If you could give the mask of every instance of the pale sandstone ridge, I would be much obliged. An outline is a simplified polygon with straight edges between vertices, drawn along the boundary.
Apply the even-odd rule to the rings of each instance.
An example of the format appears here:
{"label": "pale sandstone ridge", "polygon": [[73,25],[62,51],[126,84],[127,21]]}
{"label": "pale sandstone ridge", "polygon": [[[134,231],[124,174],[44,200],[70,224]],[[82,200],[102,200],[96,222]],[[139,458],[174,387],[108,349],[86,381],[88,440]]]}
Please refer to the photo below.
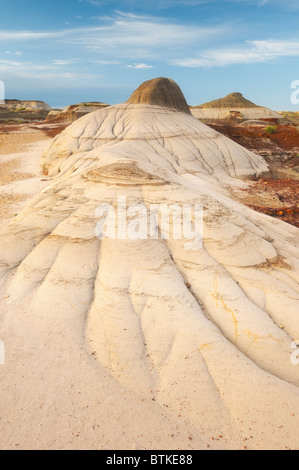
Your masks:
{"label": "pale sandstone ridge", "polygon": [[[216,437],[224,448],[299,448],[299,369],[294,360],[294,344],[299,338],[299,231],[295,227],[255,212],[230,198],[229,188],[246,184],[240,176],[260,174],[268,170],[263,159],[214,131],[181,109],[181,98],[171,106],[131,102],[97,111],[78,120],[56,137],[42,156],[43,171],[53,180],[0,236],[1,301],[0,310],[4,326],[2,339],[7,345],[7,365],[0,372],[1,411],[0,432],[3,446],[13,447],[16,439],[48,448],[84,445],[99,446],[99,434],[105,448],[131,448],[133,440],[141,448],[200,448],[214,445]],[[94,232],[100,217],[97,209],[101,203],[117,208],[119,195],[126,199],[133,218],[136,210],[155,204],[201,204],[204,209],[204,243],[193,252],[186,249],[187,239],[98,239]],[[21,377],[26,374],[26,394]],[[11,429],[15,426],[18,437],[12,436]],[[17,384],[12,391],[6,384]],[[155,96],[163,95],[155,87]]]}
{"label": "pale sandstone ridge", "polygon": [[172,109],[189,114],[190,114],[190,110],[185,98],[179,86],[174,80],[166,78],[155,78],[142,84],[131,96],[128,101],[129,104],[146,104],[159,106]]}

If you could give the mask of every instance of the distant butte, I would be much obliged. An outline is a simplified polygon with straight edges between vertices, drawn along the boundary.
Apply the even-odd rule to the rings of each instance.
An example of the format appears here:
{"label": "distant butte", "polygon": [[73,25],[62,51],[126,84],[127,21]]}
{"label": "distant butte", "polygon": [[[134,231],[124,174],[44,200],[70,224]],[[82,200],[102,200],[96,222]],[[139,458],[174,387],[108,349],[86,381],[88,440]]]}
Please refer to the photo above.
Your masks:
{"label": "distant butte", "polygon": [[230,94],[223,98],[217,99],[207,103],[201,105],[201,107],[206,108],[258,108],[259,106],[248,100],[240,93],[239,92],[235,92]]}

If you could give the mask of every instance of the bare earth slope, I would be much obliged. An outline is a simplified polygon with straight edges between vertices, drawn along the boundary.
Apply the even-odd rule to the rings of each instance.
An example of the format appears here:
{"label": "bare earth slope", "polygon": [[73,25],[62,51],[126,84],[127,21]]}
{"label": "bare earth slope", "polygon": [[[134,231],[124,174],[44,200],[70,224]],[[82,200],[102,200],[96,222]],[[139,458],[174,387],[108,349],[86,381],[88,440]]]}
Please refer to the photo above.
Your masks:
{"label": "bare earth slope", "polygon": [[[133,101],[92,113],[77,121],[57,136],[42,157],[43,172],[53,180],[1,234],[0,245],[2,338],[7,346],[7,363],[1,367],[1,448],[12,448],[17,443],[24,448],[166,448],[299,448],[299,366],[294,365],[294,342],[299,339],[299,244],[298,229],[254,211],[231,199],[228,190],[232,187],[245,187],[239,177],[264,174],[268,169],[263,159],[207,127],[188,113],[176,110],[177,106],[158,106],[152,102],[137,104]],[[196,251],[186,251],[186,239],[100,240],[95,236],[96,210],[102,202],[116,206],[118,196],[126,197],[127,204],[202,204],[204,208],[204,244]]]}

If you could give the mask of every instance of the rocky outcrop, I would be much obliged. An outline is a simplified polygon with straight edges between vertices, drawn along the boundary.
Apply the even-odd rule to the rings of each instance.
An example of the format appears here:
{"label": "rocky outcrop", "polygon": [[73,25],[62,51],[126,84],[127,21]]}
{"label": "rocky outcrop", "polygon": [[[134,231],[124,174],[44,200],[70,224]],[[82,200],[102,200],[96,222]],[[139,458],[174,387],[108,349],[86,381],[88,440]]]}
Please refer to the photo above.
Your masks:
{"label": "rocky outcrop", "polygon": [[157,78],[143,83],[131,96],[128,101],[129,104],[146,104],[158,106],[190,114],[190,109],[180,88],[175,81],[165,78]]}
{"label": "rocky outcrop", "polygon": [[232,93],[223,98],[222,98],[197,106],[191,108],[191,112],[196,118],[204,120],[239,119],[247,120],[248,119],[252,120],[267,119],[282,119],[282,115],[270,109],[260,106],[259,106],[248,100],[240,93]]}
{"label": "rocky outcrop", "polygon": [[45,119],[52,108],[46,103],[42,101],[38,101],[34,100],[33,101],[11,100],[6,100],[0,103],[0,122],[11,121],[41,121]]}
{"label": "rocky outcrop", "polygon": [[249,120],[272,119],[283,119],[283,117],[274,111],[267,108],[261,108],[263,107],[255,108],[243,108],[233,109],[229,110],[220,108],[203,108],[191,108],[191,111],[194,117],[201,120],[224,120],[234,118],[231,113],[237,113],[238,117],[244,120]]}
{"label": "rocky outcrop", "polygon": [[51,111],[48,115],[46,121],[62,121],[73,122],[89,113],[94,112],[110,106],[106,104],[101,102],[90,102],[88,103],[81,103],[69,106],[61,110],[56,109]]}
{"label": "rocky outcrop", "polygon": [[[158,405],[152,413],[153,422],[167,412],[179,427],[182,421],[208,436],[220,436],[228,439],[232,447],[248,445],[257,448],[299,447],[299,373],[293,362],[295,342],[299,337],[299,246],[298,229],[254,211],[231,199],[229,188],[244,187],[243,177],[261,174],[269,170],[263,159],[201,123],[187,112],[179,93],[177,102],[174,97],[175,86],[163,80],[160,87],[143,85],[127,103],[100,110],[78,120],[56,137],[42,156],[43,171],[52,179],[47,188],[33,200],[0,237],[1,297],[18,306],[20,313],[15,328],[22,328],[23,321],[30,334],[30,347],[21,358],[24,369],[31,355],[36,355],[40,364],[47,364],[47,374],[58,379],[61,390],[71,390],[74,378],[66,379],[71,369],[79,379],[84,370],[84,389],[90,389],[90,377],[99,376],[96,397],[103,384],[103,371],[110,374],[124,391],[130,391],[146,412]],[[140,218],[154,205],[181,208],[196,205],[203,207],[203,240],[190,250],[190,234],[180,230],[180,237],[167,237],[158,217],[156,230],[149,234],[147,224],[140,229]],[[100,223],[104,207],[119,211],[119,196],[127,209],[128,227],[116,216],[114,237],[101,237]],[[92,406],[92,417],[101,405],[98,400],[85,402],[77,395],[82,410]],[[17,365],[12,360],[11,373],[19,373]],[[83,434],[87,423],[81,418]],[[48,360],[50,350],[55,361]],[[8,325],[9,313],[3,320]]]}
{"label": "rocky outcrop", "polygon": [[29,111],[32,110],[41,110],[49,111],[52,109],[48,104],[43,101],[35,100],[10,100],[8,99],[4,101],[4,103],[0,106],[4,106],[4,107],[9,110],[18,111],[21,109]]}

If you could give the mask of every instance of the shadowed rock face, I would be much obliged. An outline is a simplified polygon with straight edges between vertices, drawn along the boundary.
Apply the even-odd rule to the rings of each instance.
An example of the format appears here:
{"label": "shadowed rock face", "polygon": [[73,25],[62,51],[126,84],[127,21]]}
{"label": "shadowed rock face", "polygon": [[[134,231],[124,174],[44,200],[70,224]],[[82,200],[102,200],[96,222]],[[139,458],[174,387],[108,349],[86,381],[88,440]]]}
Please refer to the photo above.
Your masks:
{"label": "shadowed rock face", "polygon": [[144,104],[155,105],[176,110],[185,113],[190,114],[190,110],[185,98],[180,88],[175,81],[167,78],[157,78],[143,83],[131,96],[127,102],[131,104]]}

